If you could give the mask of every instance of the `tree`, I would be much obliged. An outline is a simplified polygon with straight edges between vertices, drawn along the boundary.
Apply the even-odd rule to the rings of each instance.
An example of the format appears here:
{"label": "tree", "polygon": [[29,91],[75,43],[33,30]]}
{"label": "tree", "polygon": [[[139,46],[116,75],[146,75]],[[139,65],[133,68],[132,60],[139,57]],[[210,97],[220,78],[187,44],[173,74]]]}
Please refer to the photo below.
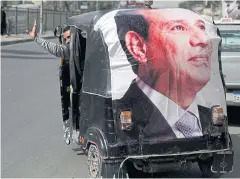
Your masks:
{"label": "tree", "polygon": [[184,1],[180,3],[179,4],[179,8],[188,9],[190,9],[190,3],[188,1]]}
{"label": "tree", "polygon": [[99,10],[111,9],[112,7],[112,1],[99,1]]}
{"label": "tree", "polygon": [[113,0],[111,1],[84,1],[81,3],[88,5],[88,11],[103,10],[109,9],[116,8],[119,3],[119,1]]}
{"label": "tree", "polygon": [[67,11],[71,11],[72,7],[71,9],[71,5],[72,5],[74,1],[62,1],[63,5],[63,9]]}
{"label": "tree", "polygon": [[7,7],[7,1],[1,1],[1,6],[3,7]]}

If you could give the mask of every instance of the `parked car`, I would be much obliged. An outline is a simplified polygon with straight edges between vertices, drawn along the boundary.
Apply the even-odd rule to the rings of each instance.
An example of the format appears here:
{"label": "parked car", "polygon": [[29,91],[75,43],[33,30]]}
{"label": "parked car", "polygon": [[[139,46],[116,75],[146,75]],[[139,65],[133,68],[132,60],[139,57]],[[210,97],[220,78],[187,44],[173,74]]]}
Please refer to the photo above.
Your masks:
{"label": "parked car", "polygon": [[227,105],[230,106],[240,106],[240,21],[233,21],[230,19],[225,19],[225,23],[224,20],[219,21],[215,21],[215,22],[218,27],[219,28],[222,39],[222,44],[221,55],[222,65],[223,75],[225,80],[226,88],[227,92],[226,90]]}

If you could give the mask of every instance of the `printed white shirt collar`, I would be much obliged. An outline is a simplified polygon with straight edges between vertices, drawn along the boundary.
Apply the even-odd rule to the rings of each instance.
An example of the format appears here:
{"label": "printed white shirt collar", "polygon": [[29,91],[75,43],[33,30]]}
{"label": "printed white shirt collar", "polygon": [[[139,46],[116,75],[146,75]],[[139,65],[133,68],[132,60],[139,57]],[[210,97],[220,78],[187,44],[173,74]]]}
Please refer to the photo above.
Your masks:
{"label": "printed white shirt collar", "polygon": [[[138,87],[142,90],[145,95],[149,97],[149,98],[158,109],[166,120],[170,126],[177,137],[178,138],[184,138],[183,134],[176,128],[175,123],[188,111],[194,114],[198,119],[198,123],[201,130],[202,132],[201,125],[199,119],[199,115],[198,108],[197,104],[194,102],[185,110],[183,109],[173,101],[160,93],[153,89],[148,85],[138,78],[136,78],[136,82]],[[174,113],[172,109],[177,109],[175,110],[176,112]]]}

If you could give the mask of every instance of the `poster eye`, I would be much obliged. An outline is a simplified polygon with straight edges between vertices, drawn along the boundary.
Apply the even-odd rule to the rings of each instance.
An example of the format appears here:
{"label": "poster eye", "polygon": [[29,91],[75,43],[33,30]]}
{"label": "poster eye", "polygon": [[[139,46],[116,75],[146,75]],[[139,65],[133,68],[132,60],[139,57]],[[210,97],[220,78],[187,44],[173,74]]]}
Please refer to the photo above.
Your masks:
{"label": "poster eye", "polygon": [[202,30],[205,30],[206,28],[204,24],[201,24],[197,26]]}
{"label": "poster eye", "polygon": [[174,31],[184,31],[185,29],[183,25],[176,25],[174,26],[169,30]]}

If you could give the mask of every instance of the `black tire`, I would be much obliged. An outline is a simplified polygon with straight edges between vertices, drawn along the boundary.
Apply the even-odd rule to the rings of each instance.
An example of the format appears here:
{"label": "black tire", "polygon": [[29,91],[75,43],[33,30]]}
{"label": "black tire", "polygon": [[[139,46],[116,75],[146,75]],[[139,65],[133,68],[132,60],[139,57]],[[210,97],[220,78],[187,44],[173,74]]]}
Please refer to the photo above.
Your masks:
{"label": "black tire", "polygon": [[105,163],[103,162],[100,154],[96,146],[92,144],[91,144],[89,148],[88,149],[87,159],[88,163],[88,174],[89,178],[129,178],[125,166],[124,166],[120,169],[119,170],[120,164],[118,163]]}
{"label": "black tire", "polygon": [[214,173],[211,171],[211,167],[212,161],[213,160],[212,157],[211,158],[204,160],[199,160],[198,163],[200,169],[202,173],[202,177],[205,178],[219,178],[224,174],[218,173]]}
{"label": "black tire", "polygon": [[132,178],[149,178],[150,176],[150,174],[139,170],[135,168],[134,164],[130,161],[126,161],[126,165],[129,177]]}

